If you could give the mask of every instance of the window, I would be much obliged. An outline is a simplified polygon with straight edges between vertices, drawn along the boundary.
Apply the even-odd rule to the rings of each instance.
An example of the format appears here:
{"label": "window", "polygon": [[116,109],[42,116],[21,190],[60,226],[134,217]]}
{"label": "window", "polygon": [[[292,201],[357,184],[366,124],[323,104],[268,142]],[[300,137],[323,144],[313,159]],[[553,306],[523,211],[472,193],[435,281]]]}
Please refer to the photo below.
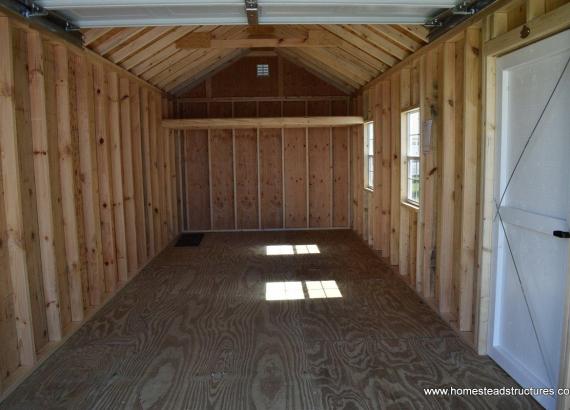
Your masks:
{"label": "window", "polygon": [[402,125],[404,153],[405,167],[404,171],[406,176],[404,188],[405,192],[404,196],[406,201],[415,205],[419,205],[420,195],[420,113],[418,108],[402,113]]}
{"label": "window", "polygon": [[374,123],[372,122],[365,123],[364,138],[364,144],[365,150],[364,154],[365,162],[364,164],[365,168],[365,175],[366,187],[369,189],[373,189],[374,179]]}
{"label": "window", "polygon": [[267,64],[257,64],[257,77],[265,77],[269,76],[269,65]]}

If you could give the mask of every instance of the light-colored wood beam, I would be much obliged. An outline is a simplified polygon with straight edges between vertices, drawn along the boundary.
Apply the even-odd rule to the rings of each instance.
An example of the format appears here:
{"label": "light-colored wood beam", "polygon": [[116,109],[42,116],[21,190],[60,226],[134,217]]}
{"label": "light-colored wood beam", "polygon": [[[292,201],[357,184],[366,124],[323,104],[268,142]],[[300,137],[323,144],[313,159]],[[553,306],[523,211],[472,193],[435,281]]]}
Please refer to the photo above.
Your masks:
{"label": "light-colored wood beam", "polygon": [[116,51],[111,53],[108,57],[111,61],[115,63],[119,63],[143,48],[165,34],[172,30],[172,27],[167,27],[162,26],[158,27],[155,27],[146,32],[135,39],[126,43],[123,47],[120,48]]}
{"label": "light-colored wood beam", "polygon": [[163,50],[171,45],[173,52],[175,49],[174,42],[185,35],[197,29],[197,26],[182,26],[184,27],[179,27],[165,35],[151,44],[146,44],[143,49],[139,50],[121,62],[121,66],[128,70],[136,66],[146,60],[150,59]]}
{"label": "light-colored wood beam", "polygon": [[497,55],[506,53],[561,31],[570,26],[570,2],[544,15],[537,17],[526,23],[530,34],[522,39],[520,34],[522,27],[518,27],[485,43],[483,50],[486,55]]}
{"label": "light-colored wood beam", "polygon": [[347,41],[343,38],[333,33],[329,30],[329,26],[323,24],[322,28],[330,32],[335,35],[340,42],[339,48],[355,57],[360,61],[367,64],[371,67],[379,71],[385,71],[389,66],[379,59],[364,51],[360,48]]}
{"label": "light-colored wood beam", "polygon": [[36,361],[36,354],[32,319],[29,283],[29,272],[24,241],[24,221],[22,205],[23,198],[18,136],[18,130],[16,124],[15,87],[14,75],[13,38],[9,19],[5,17],[0,17],[0,131],[1,163],[5,205],[8,258],[13,290],[14,310],[20,362],[22,366],[32,366]]}
{"label": "light-colored wood beam", "polygon": [[195,76],[207,71],[211,67],[220,64],[238,54],[242,51],[240,50],[225,49],[214,52],[207,53],[188,69],[179,71],[176,75],[170,76],[168,80],[160,83],[163,88],[171,92]]}
{"label": "light-colored wood beam", "polygon": [[122,44],[126,42],[133,37],[137,35],[146,29],[146,27],[140,27],[138,28],[125,28],[121,30],[100,44],[93,48],[98,54],[103,55],[108,53],[118,47]]}
{"label": "light-colored wood beam", "polygon": [[101,233],[100,226],[101,222],[99,204],[99,189],[97,177],[98,173],[96,156],[97,144],[95,130],[95,112],[93,82],[93,68],[86,58],[77,56],[76,60],[77,68],[76,80],[77,84],[77,111],[81,113],[78,117],[79,147],[81,186],[83,205],[83,220],[89,288],[89,301],[91,306],[97,306],[101,303],[105,289],[103,265]]}
{"label": "light-colored wood beam", "polygon": [[353,25],[349,27],[353,32],[357,34],[362,38],[376,47],[383,50],[393,56],[399,60],[403,59],[411,53],[408,50],[403,48],[387,39],[386,37],[368,26],[362,25]]}
{"label": "light-colored wood beam", "polygon": [[83,34],[83,43],[86,47],[87,46],[93,43],[114,29],[115,28],[95,28],[91,29],[87,29]]}
{"label": "light-colored wood beam", "polygon": [[326,28],[341,38],[381,61],[388,66],[394,66],[399,60],[385,51],[378,48],[374,45],[352,31],[349,26],[327,25]]}
{"label": "light-colored wood beam", "polygon": [[30,92],[30,110],[34,157],[34,170],[38,218],[38,233],[41,238],[40,247],[47,322],[49,340],[54,341],[60,340],[62,336],[59,287],[55,242],[55,227],[53,206],[58,196],[54,189],[50,175],[50,157],[54,155],[57,157],[57,152],[50,152],[49,148],[44,71],[44,53],[41,35],[36,32],[30,32],[28,36],[28,57]]}
{"label": "light-colored wood beam", "polygon": [[310,50],[304,49],[294,49],[293,52],[306,58],[311,58],[318,61],[322,65],[322,69],[331,73],[335,73],[336,76],[343,76],[347,80],[351,80],[360,85],[364,84],[374,77],[357,66],[353,65],[346,61],[344,61],[324,49],[314,49]]}
{"label": "light-colored wood beam", "polygon": [[392,26],[388,25],[373,25],[368,26],[372,31],[380,33],[388,39],[397,44],[401,47],[408,50],[409,52],[413,52],[420,48],[423,44],[423,43],[407,35],[403,32],[398,30]]}
{"label": "light-colored wood beam", "polygon": [[57,44],[54,48],[55,56],[55,64],[58,136],[61,188],[61,197],[64,221],[65,245],[68,273],[71,314],[73,322],[81,322],[84,317],[84,308],[82,290],[82,267],[78,216],[76,205],[79,201],[78,197],[79,189],[75,175],[76,163],[75,153],[76,128],[72,126],[72,121],[69,73],[69,58],[67,48]]}
{"label": "light-colored wood beam", "polygon": [[133,177],[134,181],[133,186],[135,209],[135,213],[137,240],[137,254],[138,268],[141,268],[148,259],[146,246],[147,236],[145,220],[145,209],[146,207],[144,195],[144,176],[142,157],[142,141],[141,118],[141,90],[138,84],[130,81],[130,104],[131,134]]}
{"label": "light-colored wood beam", "polygon": [[181,49],[196,49],[205,48],[209,49],[224,48],[270,48],[293,47],[335,47],[339,45],[337,38],[321,30],[309,30],[306,36],[273,36],[239,39],[223,38],[219,38],[209,33],[192,33],[176,41],[176,46]]}
{"label": "light-colored wood beam", "polygon": [[439,309],[440,313],[449,314],[453,312],[453,259],[455,194],[454,190],[455,170],[455,143],[456,139],[455,128],[455,43],[450,42],[443,44],[443,51],[441,55],[441,65],[440,80],[443,96],[441,111],[441,142],[438,154],[442,153],[439,159],[439,171],[440,177],[438,181],[439,213],[442,217],[438,218],[436,270]]}
{"label": "light-colored wood beam", "polygon": [[[141,60],[133,62],[130,70],[137,76],[148,78],[163,70],[167,69],[169,65],[173,64],[191,53],[191,50],[181,50],[177,48],[175,42],[170,42],[169,44],[165,44],[157,51],[153,51],[152,54]],[[198,32],[221,30],[227,30],[227,27],[213,26],[201,26],[193,31]],[[126,59],[125,65],[128,61]]]}
{"label": "light-colored wood beam", "polygon": [[471,331],[473,322],[473,312],[476,239],[475,235],[477,228],[477,208],[476,204],[477,190],[478,141],[479,135],[479,115],[481,104],[480,90],[481,86],[480,61],[480,28],[471,28],[466,31],[464,51],[464,128],[463,157],[463,192],[461,215],[462,215],[460,269],[459,320],[459,331]]}
{"label": "light-colored wood beam", "polygon": [[138,270],[137,230],[134,189],[134,175],[132,145],[131,108],[130,81],[125,77],[119,79],[120,122],[121,120],[121,148],[123,175],[123,191],[127,249],[128,277],[133,276]]}
{"label": "light-colored wood beam", "polygon": [[[228,50],[214,50],[201,49],[197,50],[180,50],[171,56],[153,67],[143,74],[143,77],[156,84],[163,84],[179,76],[182,72],[190,70],[195,65],[199,64],[202,58],[210,54],[228,52]],[[244,27],[237,27],[225,26],[215,30],[215,32],[224,34],[229,37],[238,36],[244,31]]]}
{"label": "light-colored wood beam", "polygon": [[109,131],[111,176],[112,198],[113,198],[112,205],[116,242],[116,260],[119,280],[124,283],[128,278],[127,248],[124,206],[123,183],[122,172],[121,133],[119,95],[119,82],[117,72],[108,72],[107,77],[108,103],[108,121]]}
{"label": "light-colored wood beam", "polygon": [[314,61],[304,58],[302,58],[292,52],[292,50],[280,49],[279,51],[279,55],[305,69],[309,72],[322,80],[331,84],[347,94],[352,94],[359,86],[348,82],[327,72],[322,70],[320,66],[314,63]]}
{"label": "light-colored wood beam", "polygon": [[189,79],[168,92],[174,95],[179,95],[191,89],[206,79],[211,78],[218,73],[243,57],[248,54],[248,50],[236,50],[235,52],[228,55],[196,74],[192,74]]}
{"label": "light-colored wood beam", "polygon": [[333,116],[325,117],[276,117],[254,118],[216,118],[194,119],[168,119],[162,121],[162,126],[166,128],[177,129],[223,129],[246,128],[298,128],[346,126],[363,124],[363,117],[357,116]]}

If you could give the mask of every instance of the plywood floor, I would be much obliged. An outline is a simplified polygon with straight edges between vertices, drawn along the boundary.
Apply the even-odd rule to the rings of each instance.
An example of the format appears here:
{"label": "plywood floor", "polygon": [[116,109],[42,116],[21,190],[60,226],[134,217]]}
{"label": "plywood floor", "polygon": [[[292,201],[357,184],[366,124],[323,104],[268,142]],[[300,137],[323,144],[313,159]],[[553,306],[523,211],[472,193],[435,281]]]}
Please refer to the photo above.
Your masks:
{"label": "plywood floor", "polygon": [[[432,398],[424,396],[422,388],[450,385],[458,387],[492,387],[515,386],[514,382],[489,359],[475,354],[350,232],[346,231],[310,232],[207,234],[198,248],[170,248],[162,254],[0,405],[0,409],[244,409],[292,409],[296,410],[449,408],[458,409],[526,409],[538,407],[532,399],[485,397]],[[305,288],[305,300],[265,301],[265,282],[336,280],[343,298],[309,299]],[[318,244],[321,254],[267,256],[265,246],[278,244]]]}

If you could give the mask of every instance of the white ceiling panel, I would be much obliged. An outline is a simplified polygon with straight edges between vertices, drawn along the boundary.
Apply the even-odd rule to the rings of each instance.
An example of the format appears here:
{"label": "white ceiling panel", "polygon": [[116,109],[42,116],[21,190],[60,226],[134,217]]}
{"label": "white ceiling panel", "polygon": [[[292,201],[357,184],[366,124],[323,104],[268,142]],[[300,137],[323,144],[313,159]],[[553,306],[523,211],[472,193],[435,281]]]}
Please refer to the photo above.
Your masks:
{"label": "white ceiling panel", "polygon": [[[38,4],[50,10],[56,10],[67,17],[75,24],[81,27],[119,27],[169,25],[247,24],[243,0],[117,0],[37,0]],[[349,0],[317,0],[309,1],[287,0],[259,0],[259,24],[420,24],[443,9],[453,7],[457,0],[359,0],[353,2]]]}

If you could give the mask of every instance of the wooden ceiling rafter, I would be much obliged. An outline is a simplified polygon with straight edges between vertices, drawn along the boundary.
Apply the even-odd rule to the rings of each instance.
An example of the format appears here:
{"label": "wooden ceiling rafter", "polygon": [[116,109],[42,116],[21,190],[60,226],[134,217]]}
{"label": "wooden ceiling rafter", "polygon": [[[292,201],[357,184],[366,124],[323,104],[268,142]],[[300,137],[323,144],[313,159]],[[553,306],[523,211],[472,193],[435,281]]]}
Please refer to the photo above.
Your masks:
{"label": "wooden ceiling rafter", "polygon": [[[160,56],[156,64],[153,65],[138,73],[144,78],[150,79],[155,77],[161,73],[165,73],[172,70],[172,66],[176,64],[180,61],[194,54],[201,50],[180,50],[173,45],[168,50],[169,56]],[[229,31],[231,27],[223,26],[203,26],[200,30],[213,30],[223,32]],[[133,71],[137,72],[136,69]]]}
{"label": "wooden ceiling rafter", "polygon": [[332,32],[349,43],[357,47],[381,61],[388,66],[396,64],[399,60],[388,53],[378,48],[373,44],[364,39],[344,26],[336,25],[326,25],[326,29]]}
{"label": "wooden ceiling rafter", "polygon": [[[84,40],[87,47],[168,93],[178,93],[196,83],[196,78],[206,78],[210,73],[218,70],[230,61],[246,56],[252,47],[271,46],[269,39],[284,39],[289,47],[269,47],[259,48],[265,53],[282,56],[318,76],[343,91],[352,93],[425,45],[427,41],[428,30],[421,26],[401,25],[342,25],[311,24],[305,25],[245,26],[168,26],[112,28],[97,28],[84,30]],[[194,33],[199,34],[194,38],[208,39],[211,48],[187,48],[188,44],[181,46],[185,38],[191,38]],[[299,40],[305,38],[308,42],[312,32],[311,48]]]}
{"label": "wooden ceiling rafter", "polygon": [[[201,60],[209,55],[217,56],[221,52],[226,52],[229,50],[220,50],[197,49],[193,50],[180,50],[178,57],[174,57],[166,61],[167,65],[167,69],[152,76],[148,76],[148,80],[157,84],[160,88],[171,79],[182,74],[185,71],[189,72],[195,64],[200,64]],[[243,26],[239,27],[233,26],[223,26],[215,31],[226,31],[227,29],[226,35],[231,36],[236,36],[244,32]],[[146,73],[143,78],[147,79]]]}
{"label": "wooden ceiling rafter", "polygon": [[191,90],[202,82],[216,74],[249,54],[249,50],[235,50],[237,52],[226,55],[225,58],[221,59],[217,62],[195,74],[190,78],[186,78],[183,82],[171,90],[172,95],[180,95]]}
{"label": "wooden ceiling rafter", "polygon": [[350,27],[350,30],[357,34],[363,38],[368,42],[372,43],[378,48],[383,50],[397,59],[401,60],[407,57],[410,53],[408,50],[401,47],[394,43],[389,39],[366,25],[355,27]]}
{"label": "wooden ceiling rafter", "polygon": [[141,35],[132,41],[129,42],[124,46],[109,55],[108,58],[113,62],[118,64],[147,45],[157,40],[161,37],[174,29],[173,27],[158,26],[160,27],[154,27]]}
{"label": "wooden ceiling rafter", "polygon": [[83,32],[83,42],[85,46],[88,46],[113,30],[113,28],[98,28],[96,29],[88,29],[84,31]]}
{"label": "wooden ceiling rafter", "polygon": [[333,85],[340,90],[345,92],[347,94],[351,94],[358,90],[358,86],[347,82],[340,78],[331,75],[321,70],[321,68],[312,61],[298,56],[292,53],[290,49],[283,49],[276,52],[280,56],[303,68],[318,78]]}
{"label": "wooden ceiling rafter", "polygon": [[[162,48],[156,53],[139,62],[129,69],[136,75],[142,76],[150,70],[154,69],[158,66],[166,66],[166,64],[170,58],[177,58],[177,56],[182,56],[179,49],[178,49],[173,42],[171,44]],[[222,26],[201,26],[194,30],[197,31],[214,30]]]}
{"label": "wooden ceiling rafter", "polygon": [[205,54],[199,59],[188,69],[182,70],[171,76],[163,82],[159,83],[162,88],[170,90],[173,90],[194,76],[199,74],[202,70],[207,70],[219,63],[219,62],[232,55],[240,52],[240,50],[233,50],[223,49],[214,54],[210,53]]}
{"label": "wooden ceiling rafter", "polygon": [[399,46],[409,51],[409,52],[413,52],[420,48],[423,44],[422,42],[409,36],[404,33],[402,28],[397,28],[389,26],[368,26],[370,29],[379,33],[393,42]]}
{"label": "wooden ceiling rafter", "polygon": [[[345,70],[355,77],[364,81],[364,82],[368,82],[370,78],[373,78],[380,73],[377,69],[368,68],[367,65],[359,61],[355,61],[350,55],[340,48],[334,48],[329,47],[315,50],[305,50],[305,55],[310,51],[311,56],[323,63],[323,70],[328,71],[333,70],[332,75],[336,70],[331,67],[337,68],[339,66],[343,68],[339,71]],[[295,28],[293,27],[288,30],[291,34],[295,32]]]}
{"label": "wooden ceiling rafter", "polygon": [[131,69],[141,63],[151,58],[175,42],[179,38],[198,29],[201,26],[183,26],[177,28],[158,39],[150,41],[134,53],[120,63],[125,69]]}
{"label": "wooden ceiling rafter", "polygon": [[146,30],[146,27],[139,27],[135,28],[125,28],[119,31],[108,38],[101,42],[98,42],[91,48],[96,52],[101,55],[106,57],[107,54],[116,49],[126,42],[130,39]]}
{"label": "wooden ceiling rafter", "polygon": [[344,38],[338,37],[341,41],[340,48],[347,53],[356,58],[363,63],[367,64],[375,69],[380,72],[385,70],[390,67],[385,63],[374,56],[366,52],[345,40]]}

